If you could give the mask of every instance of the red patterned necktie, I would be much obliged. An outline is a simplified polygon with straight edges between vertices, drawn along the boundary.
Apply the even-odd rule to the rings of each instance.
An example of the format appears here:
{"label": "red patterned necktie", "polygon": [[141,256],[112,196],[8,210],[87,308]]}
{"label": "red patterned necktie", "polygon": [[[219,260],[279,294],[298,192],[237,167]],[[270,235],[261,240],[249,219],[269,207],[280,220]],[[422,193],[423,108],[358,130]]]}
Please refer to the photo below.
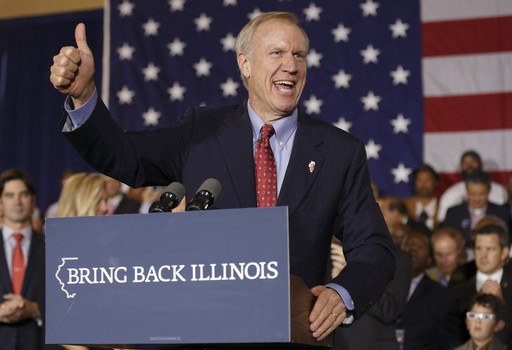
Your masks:
{"label": "red patterned necktie", "polygon": [[21,292],[25,270],[25,262],[23,252],[21,248],[21,241],[24,236],[20,233],[14,233],[13,236],[16,241],[16,245],[13,251],[12,262],[12,284],[14,293],[19,295]]}
{"label": "red patterned necktie", "polygon": [[277,179],[274,155],[269,142],[270,137],[274,134],[274,130],[273,126],[269,124],[265,124],[262,128],[261,132],[261,136],[256,145],[254,161],[257,198],[257,207],[273,207],[276,205],[277,197]]}

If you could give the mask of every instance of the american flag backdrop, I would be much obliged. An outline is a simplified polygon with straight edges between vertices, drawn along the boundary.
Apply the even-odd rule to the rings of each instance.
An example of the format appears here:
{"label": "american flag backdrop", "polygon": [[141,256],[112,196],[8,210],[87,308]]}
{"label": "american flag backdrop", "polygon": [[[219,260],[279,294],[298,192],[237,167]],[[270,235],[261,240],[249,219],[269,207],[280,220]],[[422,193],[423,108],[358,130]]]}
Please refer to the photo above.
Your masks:
{"label": "american flag backdrop", "polygon": [[456,180],[460,155],[469,147],[481,153],[487,170],[501,183],[512,169],[512,122],[512,1],[508,0],[280,0],[109,0],[105,7],[105,41],[102,94],[116,120],[126,130],[142,130],[167,125],[182,115],[188,106],[240,103],[248,96],[239,76],[234,49],[236,35],[248,20],[265,11],[290,11],[297,15],[310,39],[307,82],[299,105],[305,111],[350,132],[365,141],[370,173],[380,193],[404,197],[412,194],[412,171],[426,161],[443,174],[445,185]]}

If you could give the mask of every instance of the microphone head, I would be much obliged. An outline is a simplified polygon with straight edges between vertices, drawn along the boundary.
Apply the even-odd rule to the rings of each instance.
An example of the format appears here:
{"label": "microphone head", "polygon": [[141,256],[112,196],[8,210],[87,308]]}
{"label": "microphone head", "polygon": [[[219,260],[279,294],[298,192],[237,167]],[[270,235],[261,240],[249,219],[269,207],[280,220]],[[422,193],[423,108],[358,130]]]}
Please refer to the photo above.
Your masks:
{"label": "microphone head", "polygon": [[196,194],[200,193],[202,191],[206,191],[211,193],[214,198],[217,198],[220,193],[222,189],[222,186],[219,181],[213,178],[208,178],[208,179],[204,181],[202,185],[199,188]]}
{"label": "microphone head", "polygon": [[178,204],[182,200],[186,193],[186,190],[184,185],[178,182],[172,182],[171,184],[166,187],[162,194],[160,199],[162,200],[166,197],[166,193],[171,193],[178,197]]}

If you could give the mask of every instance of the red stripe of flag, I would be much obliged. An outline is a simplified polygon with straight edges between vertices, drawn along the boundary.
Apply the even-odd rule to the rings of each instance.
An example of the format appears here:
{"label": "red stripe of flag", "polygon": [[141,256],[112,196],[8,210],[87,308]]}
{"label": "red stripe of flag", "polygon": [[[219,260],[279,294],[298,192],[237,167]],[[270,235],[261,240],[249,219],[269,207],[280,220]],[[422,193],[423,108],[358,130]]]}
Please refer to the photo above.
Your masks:
{"label": "red stripe of flag", "polygon": [[424,109],[425,113],[424,124],[425,132],[475,131],[482,130],[508,129],[512,128],[512,93],[505,93],[457,96],[439,97],[428,97],[424,99]]}
{"label": "red stripe of flag", "polygon": [[495,17],[479,19],[436,22],[428,22],[422,24],[422,33],[423,57],[494,52],[512,51],[512,16],[506,17]]}

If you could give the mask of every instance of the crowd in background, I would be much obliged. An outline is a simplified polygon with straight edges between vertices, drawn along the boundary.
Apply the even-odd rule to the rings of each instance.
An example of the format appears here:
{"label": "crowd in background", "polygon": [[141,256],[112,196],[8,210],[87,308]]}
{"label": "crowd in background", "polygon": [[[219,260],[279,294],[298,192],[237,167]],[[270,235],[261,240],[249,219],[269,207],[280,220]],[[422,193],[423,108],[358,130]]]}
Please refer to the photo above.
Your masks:
{"label": "crowd in background", "polygon": [[[460,166],[464,181],[455,184],[438,197],[436,193],[440,177],[431,166],[424,164],[413,172],[415,195],[409,198],[379,197],[377,187],[372,188],[397,250],[396,256],[397,266],[394,279],[389,283],[384,293],[365,316],[350,327],[341,327],[336,331],[335,348],[340,349],[456,349],[512,349],[512,265],[510,261],[510,240],[512,209],[512,176],[509,176],[506,187],[491,181],[489,176],[482,168],[482,162],[477,152],[469,151],[462,154]],[[62,174],[62,189],[59,199],[47,209],[43,218],[35,207],[35,190],[28,175],[11,168],[0,175],[1,205],[0,217],[5,226],[17,225],[25,231],[29,225],[34,236],[43,236],[45,218],[140,213],[147,213],[150,205],[160,197],[162,188],[125,189],[119,181],[97,173],[78,173],[69,169]],[[344,260],[343,243],[333,239],[328,275],[335,276],[351,261]],[[13,318],[4,315],[3,322],[16,325],[38,318],[31,312],[19,313]],[[0,306],[0,328],[3,310],[23,310],[35,300],[24,300],[16,307],[8,299]],[[4,231],[4,246],[16,244],[8,241]],[[13,182],[21,187],[11,189]],[[41,307],[36,316],[40,316],[44,309]]]}

